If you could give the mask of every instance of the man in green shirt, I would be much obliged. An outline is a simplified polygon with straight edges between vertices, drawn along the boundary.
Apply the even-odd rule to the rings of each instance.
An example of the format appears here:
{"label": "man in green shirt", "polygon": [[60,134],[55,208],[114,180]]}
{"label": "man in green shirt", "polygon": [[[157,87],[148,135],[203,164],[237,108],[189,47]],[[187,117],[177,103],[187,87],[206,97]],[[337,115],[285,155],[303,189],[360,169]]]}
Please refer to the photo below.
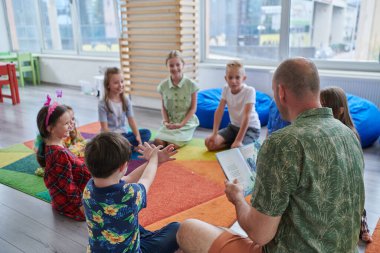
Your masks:
{"label": "man in green shirt", "polygon": [[182,224],[177,234],[177,239],[181,248],[186,252],[258,252],[323,252],[357,252],[357,240],[360,228],[360,219],[364,207],[363,156],[360,144],[353,132],[339,121],[334,119],[331,109],[321,107],[319,97],[320,88],[318,71],[313,62],[303,58],[294,58],[282,62],[274,73],[272,87],[276,103],[283,119],[292,122],[291,125],[275,132],[265,141],[258,155],[256,181],[250,205],[245,201],[241,185],[236,181],[226,183],[226,196],[235,206],[238,221],[250,238],[246,238],[197,220],[188,220]]}

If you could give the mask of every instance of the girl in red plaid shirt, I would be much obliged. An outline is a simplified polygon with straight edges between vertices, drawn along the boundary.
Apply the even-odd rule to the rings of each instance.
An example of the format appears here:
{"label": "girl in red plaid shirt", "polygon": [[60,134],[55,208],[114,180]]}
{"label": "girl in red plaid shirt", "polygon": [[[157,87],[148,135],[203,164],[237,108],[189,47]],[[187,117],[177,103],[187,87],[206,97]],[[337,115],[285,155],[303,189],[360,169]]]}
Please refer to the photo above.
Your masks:
{"label": "girl in red plaid shirt", "polygon": [[91,176],[83,160],[77,157],[64,147],[63,141],[69,134],[72,127],[71,118],[67,107],[53,103],[52,105],[46,104],[40,109],[37,118],[37,124],[40,136],[37,139],[37,160],[42,167],[45,168],[44,179],[45,184],[49,191],[51,198],[52,207],[61,214],[79,221],[84,221],[85,217],[83,211],[83,207],[81,202],[83,190]]}

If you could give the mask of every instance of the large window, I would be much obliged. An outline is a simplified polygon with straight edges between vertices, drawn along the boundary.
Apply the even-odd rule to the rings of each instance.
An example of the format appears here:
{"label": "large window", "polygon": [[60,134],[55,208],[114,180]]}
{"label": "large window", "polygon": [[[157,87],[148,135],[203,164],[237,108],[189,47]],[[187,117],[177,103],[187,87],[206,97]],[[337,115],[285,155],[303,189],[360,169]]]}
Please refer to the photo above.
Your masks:
{"label": "large window", "polygon": [[119,4],[119,0],[41,0],[37,1],[25,0],[3,0],[5,4],[13,50],[18,51],[45,52],[57,52],[85,54],[98,53],[114,55],[119,51],[118,41],[120,28],[119,21],[120,17],[118,8]]}
{"label": "large window", "polygon": [[51,50],[74,50],[75,48],[73,29],[72,14],[71,4],[69,0],[40,0],[41,22],[43,31],[43,35],[44,49]]}
{"label": "large window", "polygon": [[284,58],[292,56],[302,56],[314,59],[318,62],[327,62],[338,63],[345,62],[378,64],[380,55],[380,23],[376,14],[376,10],[380,11],[380,1],[358,0],[243,0],[234,1],[224,0],[208,0],[205,13],[205,60],[214,60],[238,58],[247,62],[258,63],[263,63],[277,62]]}
{"label": "large window", "polygon": [[37,16],[38,12],[36,6],[35,1],[25,0],[6,0],[7,9],[7,13],[9,24],[11,28],[10,30],[13,47],[14,50],[21,51],[30,51],[37,52],[41,50],[40,41],[40,34],[38,21]]}
{"label": "large window", "polygon": [[209,35],[207,39],[208,53],[207,58],[216,59],[243,58],[249,60],[270,60],[278,56],[281,13],[281,0],[275,1],[256,1],[242,0],[238,1],[220,0],[210,0],[207,12],[207,16]]}
{"label": "large window", "polygon": [[[284,58],[295,56],[304,56],[315,60],[320,67],[340,69],[351,69],[380,71],[380,63],[380,1],[370,0],[199,0],[202,16],[200,24],[202,33],[201,56],[203,61],[221,61],[231,59],[242,59],[246,64],[265,65],[275,65]],[[13,51],[52,52],[62,52],[74,54],[99,54],[115,56],[119,50],[118,39],[120,35],[120,0],[0,0],[5,3],[11,41]]]}
{"label": "large window", "polygon": [[117,21],[119,16],[117,13],[113,0],[87,0],[83,1],[78,1],[79,20],[81,39],[81,49],[85,51],[109,52],[108,51],[118,52],[119,48],[118,42],[119,32],[119,26]]}

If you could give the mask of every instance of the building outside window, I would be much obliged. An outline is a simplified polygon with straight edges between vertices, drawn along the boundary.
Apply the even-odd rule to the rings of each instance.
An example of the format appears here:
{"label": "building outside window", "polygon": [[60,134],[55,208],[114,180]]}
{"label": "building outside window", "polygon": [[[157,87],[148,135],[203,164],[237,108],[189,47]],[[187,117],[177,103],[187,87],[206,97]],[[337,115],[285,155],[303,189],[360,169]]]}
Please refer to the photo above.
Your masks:
{"label": "building outside window", "polygon": [[[287,56],[302,56],[318,60],[339,62],[344,61],[365,62],[374,63],[379,61],[380,41],[380,19],[377,14],[376,10],[380,11],[380,1],[360,0],[294,0],[290,1],[272,0],[239,0],[235,1],[223,0],[209,0],[205,19],[206,31],[205,60],[231,59],[235,58],[242,59],[248,62],[273,61],[278,62],[285,47]],[[288,41],[281,37],[281,28],[284,29],[281,23],[289,16]],[[281,17],[283,7],[290,10],[287,17]]]}
{"label": "building outside window", "polygon": [[118,40],[119,36],[119,22],[117,22],[119,17],[117,9],[113,0],[88,0],[84,1],[77,1],[78,5],[80,33],[81,35],[81,51],[98,52],[119,52],[119,44]]}

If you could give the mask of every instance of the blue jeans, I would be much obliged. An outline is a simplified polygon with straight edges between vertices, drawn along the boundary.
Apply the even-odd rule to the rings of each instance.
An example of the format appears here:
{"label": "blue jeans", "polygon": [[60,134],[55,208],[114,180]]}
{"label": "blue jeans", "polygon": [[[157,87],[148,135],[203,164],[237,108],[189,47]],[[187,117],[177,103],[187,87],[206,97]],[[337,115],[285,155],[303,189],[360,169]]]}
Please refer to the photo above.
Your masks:
{"label": "blue jeans", "polygon": [[[126,133],[122,133],[123,136],[129,141],[131,145],[135,147],[138,146],[139,143],[138,143],[134,134],[132,133],[134,132],[130,132]],[[139,129],[139,132],[141,137],[142,143],[147,142],[150,140],[151,134],[150,130],[146,129]]]}
{"label": "blue jeans", "polygon": [[179,228],[180,224],[176,222],[173,222],[162,228],[153,232],[149,231],[145,229],[139,224],[140,234],[140,248],[142,253],[172,253],[176,251],[179,247],[176,240],[176,234]]}

